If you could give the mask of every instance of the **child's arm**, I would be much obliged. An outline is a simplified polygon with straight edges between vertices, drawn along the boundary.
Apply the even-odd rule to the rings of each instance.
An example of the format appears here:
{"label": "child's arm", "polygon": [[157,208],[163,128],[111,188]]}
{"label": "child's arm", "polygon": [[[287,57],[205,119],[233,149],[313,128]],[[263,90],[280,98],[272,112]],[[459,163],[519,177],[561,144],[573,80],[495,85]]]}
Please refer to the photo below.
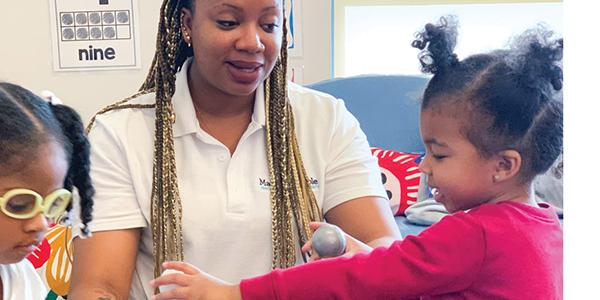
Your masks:
{"label": "child's arm", "polygon": [[[226,283],[210,276],[192,267],[186,271],[180,268],[187,275],[177,274],[178,277],[163,276],[152,282],[153,286],[165,284],[179,284],[183,288],[173,289],[173,293],[162,295],[154,299],[242,299],[246,300],[261,299],[361,299],[386,298],[406,298],[455,292],[467,288],[478,277],[485,251],[485,241],[483,232],[477,220],[463,213],[446,218],[424,231],[420,236],[409,236],[404,240],[395,242],[388,248],[379,247],[368,254],[362,253],[349,258],[345,257],[323,260],[282,270],[276,270],[265,275],[241,281],[239,286]],[[176,266],[167,264],[167,269]]]}
{"label": "child's arm", "polygon": [[349,258],[344,257],[323,260],[283,270],[277,270],[265,275],[241,281],[240,288],[244,300],[261,299],[363,299],[412,298],[424,295],[432,295],[456,292],[468,288],[479,275],[485,252],[486,243],[483,231],[478,221],[467,214],[461,213],[451,217],[446,217],[417,236],[410,236],[401,241],[397,241],[388,248],[377,248],[368,254],[361,253]]}

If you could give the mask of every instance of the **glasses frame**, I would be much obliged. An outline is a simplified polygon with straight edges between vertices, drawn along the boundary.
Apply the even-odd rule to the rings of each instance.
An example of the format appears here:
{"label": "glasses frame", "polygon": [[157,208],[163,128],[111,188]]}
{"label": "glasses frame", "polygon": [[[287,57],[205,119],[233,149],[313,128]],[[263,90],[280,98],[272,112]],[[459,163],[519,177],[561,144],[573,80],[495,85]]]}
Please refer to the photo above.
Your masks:
{"label": "glasses frame", "polygon": [[[68,205],[72,200],[72,194],[69,190],[62,188],[52,192],[45,197],[43,197],[38,193],[32,190],[23,188],[16,188],[8,191],[0,197],[0,210],[6,215],[12,218],[19,219],[29,219],[42,212],[47,218],[56,220],[63,215]],[[31,212],[24,214],[16,214],[11,212],[6,209],[6,205],[10,199],[17,195],[30,195],[35,197],[35,205]],[[61,198],[61,196],[67,196],[68,200],[57,209],[54,215],[49,215],[49,210],[52,205],[57,199]]]}

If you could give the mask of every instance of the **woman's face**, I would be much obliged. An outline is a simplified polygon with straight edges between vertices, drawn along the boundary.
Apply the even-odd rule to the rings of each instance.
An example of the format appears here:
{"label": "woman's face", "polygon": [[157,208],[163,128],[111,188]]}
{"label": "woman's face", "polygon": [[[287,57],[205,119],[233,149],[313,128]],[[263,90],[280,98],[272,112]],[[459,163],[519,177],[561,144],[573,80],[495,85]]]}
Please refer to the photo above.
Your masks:
{"label": "woman's face", "polygon": [[[21,188],[33,190],[44,197],[57,189],[62,188],[68,167],[64,149],[57,143],[53,141],[41,145],[35,156],[27,163],[23,164],[23,168],[12,170],[1,170],[0,183],[0,196],[12,189]],[[47,219],[41,213],[29,219],[17,219],[9,217],[0,211],[0,264],[9,264],[19,262],[35,249],[42,240],[48,227]],[[8,167],[0,165],[0,169]]]}
{"label": "woman's face", "polygon": [[282,42],[283,13],[281,0],[196,0],[192,10],[182,9],[182,36],[186,42],[191,42],[194,53],[194,63],[190,71],[191,81],[202,88],[216,90],[232,96],[247,96],[253,93],[261,82],[268,76],[273,68],[279,54]]}

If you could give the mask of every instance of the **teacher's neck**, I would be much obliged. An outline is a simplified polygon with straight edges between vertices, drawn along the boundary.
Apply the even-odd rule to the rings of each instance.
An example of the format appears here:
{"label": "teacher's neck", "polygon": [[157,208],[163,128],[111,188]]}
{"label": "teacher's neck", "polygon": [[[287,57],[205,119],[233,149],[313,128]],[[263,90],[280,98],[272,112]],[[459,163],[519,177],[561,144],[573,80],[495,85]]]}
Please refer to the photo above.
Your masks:
{"label": "teacher's neck", "polygon": [[196,111],[216,117],[229,117],[250,114],[252,114],[254,106],[255,92],[248,95],[239,96],[228,94],[210,84],[203,79],[195,76],[190,71],[188,74],[188,84],[192,100]]}

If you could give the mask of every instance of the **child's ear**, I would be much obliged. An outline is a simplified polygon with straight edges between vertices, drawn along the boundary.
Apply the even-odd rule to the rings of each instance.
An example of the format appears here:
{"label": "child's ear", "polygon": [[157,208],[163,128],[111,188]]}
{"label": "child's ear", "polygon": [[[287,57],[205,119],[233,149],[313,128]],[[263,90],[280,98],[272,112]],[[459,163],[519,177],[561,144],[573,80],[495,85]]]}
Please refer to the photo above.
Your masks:
{"label": "child's ear", "polygon": [[501,182],[517,176],[521,168],[522,162],[522,158],[519,152],[515,150],[503,150],[496,154],[497,161],[495,167],[495,171],[492,178],[493,182]]}

